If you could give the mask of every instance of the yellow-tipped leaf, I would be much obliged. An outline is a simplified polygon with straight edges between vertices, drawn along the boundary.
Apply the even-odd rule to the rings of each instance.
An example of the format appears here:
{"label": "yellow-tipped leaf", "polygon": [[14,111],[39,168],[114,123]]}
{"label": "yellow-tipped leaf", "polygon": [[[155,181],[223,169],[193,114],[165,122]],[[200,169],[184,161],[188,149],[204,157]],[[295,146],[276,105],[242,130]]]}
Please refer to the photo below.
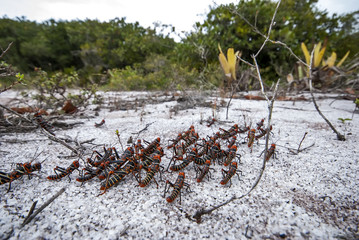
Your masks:
{"label": "yellow-tipped leaf", "polygon": [[308,50],[305,44],[302,42],[301,47],[302,50],[304,54],[306,61],[306,62],[309,66],[310,62],[310,55]]}
{"label": "yellow-tipped leaf", "polygon": [[317,65],[315,65],[316,67],[319,66],[321,61],[322,61],[326,48],[326,46],[324,46],[320,51],[317,57],[316,61]]}
{"label": "yellow-tipped leaf", "polygon": [[236,80],[236,57],[234,51],[234,49],[233,48],[229,48],[227,51],[227,58],[229,69],[232,79]]}
{"label": "yellow-tipped leaf", "polygon": [[229,68],[229,66],[227,60],[222,52],[221,54],[220,52],[219,56],[219,60],[223,70],[226,76],[230,77],[231,75]]}
{"label": "yellow-tipped leaf", "polygon": [[335,63],[337,56],[335,52],[332,52],[331,56],[327,59],[326,64],[328,67],[333,67]]}
{"label": "yellow-tipped leaf", "polygon": [[319,59],[320,60],[321,60],[319,56],[320,54],[319,55],[321,47],[321,42],[317,43],[319,44],[316,44],[314,49],[313,64],[312,66],[314,67],[318,67],[320,63]]}
{"label": "yellow-tipped leaf", "polygon": [[339,62],[336,66],[339,67],[341,66],[348,56],[350,52],[349,50],[345,55]]}

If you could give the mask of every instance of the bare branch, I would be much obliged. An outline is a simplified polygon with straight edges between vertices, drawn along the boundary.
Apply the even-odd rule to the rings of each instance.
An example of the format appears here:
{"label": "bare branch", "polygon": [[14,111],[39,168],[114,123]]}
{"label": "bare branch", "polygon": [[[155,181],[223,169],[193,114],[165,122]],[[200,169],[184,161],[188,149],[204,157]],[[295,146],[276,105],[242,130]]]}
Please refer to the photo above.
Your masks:
{"label": "bare branch", "polygon": [[255,66],[247,61],[243,59],[239,56],[237,56],[238,59],[251,67],[255,68]]}
{"label": "bare branch", "polygon": [[10,42],[8,46],[4,51],[1,47],[2,52],[0,56],[0,58],[2,58],[10,48],[13,43],[12,41],[11,44]]}
{"label": "bare branch", "polygon": [[[270,34],[266,35],[259,31],[259,30],[256,25],[256,23],[255,21],[255,25],[251,24],[245,17],[238,12],[233,10],[231,10],[232,13],[237,15],[253,29],[253,31],[265,38],[265,40],[262,45],[261,49],[263,48],[266,42],[271,42],[271,43],[280,45],[286,48],[290,53],[293,57],[294,57],[301,63],[305,66],[308,67],[308,64],[306,63],[294,53],[292,49],[286,44],[280,41],[272,40],[268,37],[270,37]],[[273,15],[272,21],[270,27],[270,32],[274,23],[274,19],[275,15]],[[255,67],[243,59],[240,59],[240,60],[253,67]],[[277,7],[275,13],[276,15],[280,2],[280,0],[277,5]],[[258,55],[260,51],[259,50],[255,56],[257,56]]]}
{"label": "bare branch", "polygon": [[309,132],[305,132],[305,133],[302,139],[299,144],[297,151],[298,154],[300,151],[300,149],[301,145],[305,138],[308,133]]}
{"label": "bare branch", "polygon": [[26,218],[25,217],[24,222],[26,222],[32,214],[36,206],[38,201],[37,201],[33,202],[33,203]]}
{"label": "bare branch", "polygon": [[46,202],[34,213],[23,222],[21,226],[23,227],[24,226],[27,224],[37,215],[51,203],[64,192],[66,188],[63,188],[58,192],[51,198]]}
{"label": "bare branch", "polygon": [[194,219],[196,219],[196,222],[199,223],[201,222],[201,218],[203,215],[210,214],[215,210],[216,210],[221,207],[237,199],[236,196],[233,196],[233,197],[226,201],[220,204],[209,209],[202,209],[196,212],[193,216]]}
{"label": "bare branch", "polygon": [[263,83],[260,72],[259,67],[257,63],[256,57],[253,54],[252,56],[254,63],[257,73],[257,74],[261,88],[261,91],[265,98],[268,104],[269,104],[270,101],[268,97],[265,92]]}
{"label": "bare branch", "polygon": [[311,54],[310,63],[308,67],[309,69],[309,84],[310,92],[315,109],[316,109],[319,114],[325,121],[334,132],[337,136],[337,139],[341,141],[345,141],[345,136],[338,132],[334,126],[331,123],[324,115],[320,110],[318,105],[314,96],[312,82],[312,63],[314,56],[314,50],[316,46],[314,46],[312,51]]}
{"label": "bare branch", "polygon": [[279,6],[281,2],[281,0],[279,0],[277,4],[277,6],[273,15],[268,31],[266,38],[262,45],[258,51],[254,56],[255,57],[257,57],[264,47],[268,40],[269,40],[272,28],[275,23],[274,20],[278,10]]}
{"label": "bare branch", "polygon": [[308,67],[308,64],[306,63],[294,53],[290,47],[286,44],[280,41],[276,41],[269,39],[268,40],[268,41],[274,44],[282,45],[284,47],[288,50],[293,57],[294,57],[301,63],[305,66]]}

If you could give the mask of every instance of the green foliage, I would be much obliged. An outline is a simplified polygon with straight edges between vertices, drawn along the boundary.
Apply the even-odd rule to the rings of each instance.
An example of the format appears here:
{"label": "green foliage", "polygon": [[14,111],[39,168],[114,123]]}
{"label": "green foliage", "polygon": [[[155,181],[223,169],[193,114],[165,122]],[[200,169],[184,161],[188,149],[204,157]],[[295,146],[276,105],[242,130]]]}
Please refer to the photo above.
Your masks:
{"label": "green foliage", "polygon": [[[256,30],[266,35],[277,2],[266,0],[241,0],[236,4],[221,5],[211,8],[204,22],[195,24],[196,28],[179,43],[157,31],[157,27],[153,28],[142,28],[138,22],[128,23],[125,18],[116,18],[107,22],[101,22],[97,20],[56,21],[52,19],[41,23],[30,21],[23,17],[15,20],[4,17],[0,19],[0,46],[7,46],[11,41],[13,44],[8,54],[3,59],[19,71],[27,74],[33,72],[36,67],[48,72],[51,78],[60,71],[68,73],[67,69],[74,69],[78,74],[75,85],[86,86],[90,84],[106,85],[110,88],[128,90],[139,89],[139,90],[177,87],[181,88],[194,87],[218,87],[223,79],[218,64],[218,44],[225,48],[231,47],[242,52],[242,58],[251,61],[251,55],[257,52],[264,40],[244,19],[256,26]],[[285,42],[297,55],[301,56],[300,44],[304,42],[309,48],[316,42],[327,41],[327,52],[335,52],[342,57],[349,50],[352,58],[359,51],[358,38],[358,11],[349,14],[329,16],[326,11],[319,11],[316,6],[318,0],[285,0],[280,5],[270,39]],[[267,44],[257,59],[263,78],[269,82],[296,71],[295,60],[284,47],[276,44]],[[154,63],[149,56],[156,56]],[[241,64],[242,71],[248,67]]]}
{"label": "green foliage", "polygon": [[19,73],[18,72],[15,76],[18,82],[23,82],[24,80],[24,74]]}
{"label": "green foliage", "polygon": [[[32,77],[25,80],[24,81],[25,84],[32,89],[37,90],[33,97],[44,108],[55,108],[62,107],[66,100],[72,100],[72,102],[76,107],[85,106],[89,103],[89,100],[93,98],[93,100],[99,102],[100,100],[96,93],[98,87],[95,83],[89,88],[83,88],[79,90],[73,90],[73,92],[69,92],[67,88],[72,88],[76,87],[79,80],[78,75],[76,71],[71,71],[68,73],[61,72],[57,72],[53,74],[48,74],[47,72],[37,68],[36,75]],[[27,96],[29,94],[25,91],[23,95]]]}
{"label": "green foliage", "polygon": [[356,98],[356,100],[354,102],[356,106],[356,108],[359,108],[359,98]]}
{"label": "green foliage", "polygon": [[[211,9],[203,23],[196,23],[197,30],[187,36],[182,45],[178,47],[183,51],[180,54],[180,61],[200,68],[205,65],[197,64],[201,62],[201,56],[197,51],[205,52],[205,61],[208,63],[218,61],[217,48],[218,43],[224,47],[232,47],[237,50],[242,51],[242,58],[251,61],[251,55],[257,52],[264,40],[264,37],[254,31],[252,27],[243,20],[245,19],[262,33],[267,34],[269,25],[277,3],[269,0],[254,0],[250,1],[240,0],[238,4],[221,5]],[[358,22],[357,18],[359,11],[340,16],[334,15],[329,17],[327,11],[320,11],[315,5],[318,0],[306,0],[300,1],[288,0],[282,2],[279,8],[271,34],[271,39],[284,42],[299,56],[302,56],[300,45],[301,42],[309,43],[318,42],[324,39],[328,41],[327,47],[329,51],[336,51],[340,56],[344,56],[347,51],[358,52],[359,48],[353,39],[357,39],[357,26]],[[274,44],[267,44],[257,59],[258,63],[262,69],[262,76],[270,81],[272,81],[284,76],[293,71],[296,61],[284,47]],[[351,41],[352,44],[345,48],[345,41]]]}
{"label": "green foliage", "polygon": [[338,118],[338,120],[340,120],[343,124],[347,121],[351,121],[353,119],[347,118],[343,119],[345,118]]}
{"label": "green foliage", "polygon": [[123,69],[117,69],[109,70],[108,72],[110,76],[110,81],[108,85],[109,90],[110,89],[117,90],[136,90],[143,89],[144,85],[144,83],[143,76],[136,70],[129,66],[128,66]]}
{"label": "green foliage", "polygon": [[166,54],[172,51],[175,45],[175,41],[167,36],[159,34],[153,29],[140,27],[138,23],[126,23],[124,18],[120,19],[116,18],[108,22],[100,22],[96,20],[74,21],[56,21],[52,19],[41,23],[32,22],[23,18],[14,20],[3,18],[0,21],[0,46],[4,46],[13,41],[14,45],[6,59],[8,63],[18,66],[21,71],[25,72],[29,72],[36,68],[41,68],[48,72],[53,72],[73,67],[80,72],[82,78],[90,78],[91,75],[100,73],[104,70],[115,68],[124,68],[145,61],[148,54]]}
{"label": "green foliage", "polygon": [[141,64],[136,64],[132,67],[128,66],[123,69],[117,69],[109,70],[110,80],[106,88],[118,90],[158,90],[171,89],[181,87],[187,88],[190,87],[195,87],[198,83],[197,79],[199,76],[196,70],[187,68],[175,63],[171,63],[169,59],[161,55],[151,55]]}

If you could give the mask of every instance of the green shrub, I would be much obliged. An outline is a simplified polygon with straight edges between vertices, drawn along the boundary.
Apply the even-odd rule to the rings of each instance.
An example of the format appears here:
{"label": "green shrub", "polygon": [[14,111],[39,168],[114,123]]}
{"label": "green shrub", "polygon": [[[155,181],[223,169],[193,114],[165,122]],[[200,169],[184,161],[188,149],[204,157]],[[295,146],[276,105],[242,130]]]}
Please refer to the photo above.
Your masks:
{"label": "green shrub", "polygon": [[180,65],[175,63],[171,63],[167,57],[160,55],[151,55],[147,57],[145,62],[141,64],[135,64],[133,68],[128,66],[123,69],[113,69],[108,71],[110,79],[109,84],[105,87],[112,90],[164,90],[173,89],[179,86],[182,88],[192,88],[197,87],[199,83],[198,79],[199,75],[197,71]]}
{"label": "green shrub", "polygon": [[[79,82],[79,78],[77,72],[67,68],[67,73],[61,72],[57,72],[53,74],[48,74],[47,72],[37,68],[35,75],[29,78],[26,78],[24,81],[28,88],[38,90],[32,97],[40,104],[42,108],[55,108],[62,107],[66,100],[71,100],[76,107],[85,106],[88,104],[90,99],[92,99],[97,102],[101,101],[99,97],[96,93],[98,87],[95,83],[88,88],[77,89]],[[69,87],[76,90],[72,93],[68,91]],[[28,96],[27,90],[22,93],[24,96]]]}

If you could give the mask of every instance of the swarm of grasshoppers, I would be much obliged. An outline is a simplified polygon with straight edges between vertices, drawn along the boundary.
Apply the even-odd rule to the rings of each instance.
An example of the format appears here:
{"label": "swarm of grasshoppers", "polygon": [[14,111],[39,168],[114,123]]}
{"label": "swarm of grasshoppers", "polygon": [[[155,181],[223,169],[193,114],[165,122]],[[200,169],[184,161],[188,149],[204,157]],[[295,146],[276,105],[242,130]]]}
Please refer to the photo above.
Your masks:
{"label": "swarm of grasshoppers", "polygon": [[[241,161],[240,146],[240,134],[245,135],[241,139],[247,139],[246,143],[252,152],[256,140],[257,142],[272,130],[272,126],[264,128],[264,119],[262,119],[254,129],[247,126],[240,127],[237,123],[227,129],[219,128],[219,131],[210,136],[202,138],[192,125],[186,130],[177,134],[174,139],[169,140],[169,144],[165,148],[167,152],[167,156],[170,160],[166,171],[170,173],[176,172],[177,178],[175,183],[165,180],[164,198],[172,186],[172,192],[165,200],[170,203],[174,202],[178,196],[181,203],[181,191],[185,186],[189,191],[189,184],[185,180],[186,172],[190,169],[194,169],[196,173],[195,181],[198,183],[209,181],[213,179],[212,174],[215,169],[213,168],[216,164],[225,168],[221,169],[222,177],[217,183],[231,187],[233,176],[237,175],[240,181],[239,173],[243,173],[238,168]],[[103,147],[103,150],[95,150],[90,157],[83,161],[85,166],[80,168],[80,161],[74,161],[66,167],[55,166],[54,170],[55,174],[47,176],[47,180],[60,181],[66,176],[71,180],[70,175],[77,170],[80,174],[75,180],[84,184],[92,179],[96,178],[101,181],[99,188],[101,192],[98,196],[105,194],[109,189],[131,176],[135,178],[137,186],[141,188],[148,188],[153,181],[159,189],[158,179],[163,182],[162,175],[165,168],[161,165],[163,156],[165,156],[164,149],[161,145],[161,138],[159,136],[150,142],[138,139],[134,144],[132,140],[128,146],[120,151],[114,147]],[[25,175],[29,176],[41,169],[41,163],[26,163],[17,165],[16,169],[9,173],[0,171],[0,184],[9,183],[9,190],[11,182]],[[276,145],[273,143],[266,153],[266,159],[267,161],[276,155],[275,151]],[[48,127],[44,122],[41,127]]]}

